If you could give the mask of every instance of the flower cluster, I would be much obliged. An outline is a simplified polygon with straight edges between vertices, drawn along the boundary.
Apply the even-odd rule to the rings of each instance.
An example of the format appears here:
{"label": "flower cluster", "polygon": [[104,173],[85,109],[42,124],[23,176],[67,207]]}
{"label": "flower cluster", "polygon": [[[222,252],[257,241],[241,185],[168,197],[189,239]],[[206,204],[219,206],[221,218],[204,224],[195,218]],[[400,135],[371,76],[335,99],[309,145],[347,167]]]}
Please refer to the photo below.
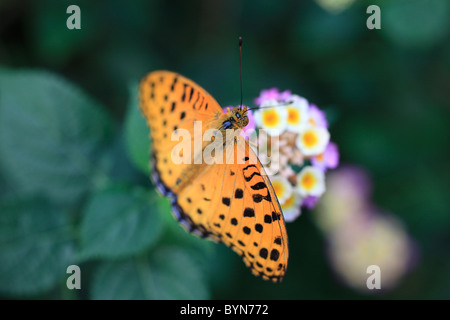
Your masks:
{"label": "flower cluster", "polygon": [[386,290],[393,288],[401,278],[411,267],[417,257],[416,248],[401,222],[392,215],[381,210],[370,201],[371,185],[370,180],[365,170],[352,166],[345,166],[331,173],[328,178],[328,189],[317,208],[314,217],[319,227],[327,237],[328,249],[328,257],[337,274],[347,285],[364,292],[372,292],[367,285],[368,276],[367,267],[374,265],[379,267],[382,273],[382,280],[381,289]]}
{"label": "flower cluster", "polygon": [[[328,123],[325,113],[315,105],[309,103],[306,99],[287,91],[281,92],[276,88],[262,90],[260,96],[255,99],[255,104],[259,107],[253,115],[249,114],[250,121],[254,121],[256,128],[259,132],[256,143],[259,149],[258,155],[267,172],[271,175],[270,179],[282,208],[286,222],[292,221],[301,214],[301,207],[313,208],[325,190],[325,174],[328,169],[337,168],[339,161],[339,152],[336,144],[330,141],[330,134],[328,130]],[[261,130],[267,134],[261,134]]]}

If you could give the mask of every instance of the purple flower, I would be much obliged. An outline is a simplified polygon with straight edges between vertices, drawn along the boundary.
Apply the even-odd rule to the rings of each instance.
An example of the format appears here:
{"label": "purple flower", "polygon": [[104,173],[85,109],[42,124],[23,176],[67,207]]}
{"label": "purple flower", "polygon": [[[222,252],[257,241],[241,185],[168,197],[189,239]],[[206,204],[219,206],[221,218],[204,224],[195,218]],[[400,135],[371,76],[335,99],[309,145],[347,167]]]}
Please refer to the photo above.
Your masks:
{"label": "purple flower", "polygon": [[243,128],[243,132],[241,134],[244,138],[248,140],[250,136],[255,129],[256,125],[255,124],[254,116],[253,115],[252,110],[248,109],[246,114],[248,118],[249,121],[247,126]]}
{"label": "purple flower", "polygon": [[289,99],[292,95],[290,90],[286,90],[284,91],[279,93],[278,100],[283,101],[285,101]]}
{"label": "purple flower", "polygon": [[283,101],[288,99],[291,95],[291,91],[287,90],[283,91],[284,92],[279,92],[278,88],[274,88],[262,90],[259,97],[255,98],[254,102],[256,105],[260,105],[266,100],[271,100]]}
{"label": "purple flower", "polygon": [[329,125],[326,119],[326,115],[324,111],[320,110],[316,105],[312,104],[310,104],[309,109],[309,118],[310,122],[317,126],[322,127],[328,128]]}
{"label": "purple flower", "polygon": [[329,142],[325,149],[325,151],[321,154],[317,156],[312,156],[311,161],[312,165],[324,171],[328,169],[333,169],[337,167],[339,163],[339,153],[338,148],[336,144],[332,142]]}
{"label": "purple flower", "polygon": [[311,210],[315,207],[320,197],[316,196],[308,196],[303,199],[302,206],[303,206]]}

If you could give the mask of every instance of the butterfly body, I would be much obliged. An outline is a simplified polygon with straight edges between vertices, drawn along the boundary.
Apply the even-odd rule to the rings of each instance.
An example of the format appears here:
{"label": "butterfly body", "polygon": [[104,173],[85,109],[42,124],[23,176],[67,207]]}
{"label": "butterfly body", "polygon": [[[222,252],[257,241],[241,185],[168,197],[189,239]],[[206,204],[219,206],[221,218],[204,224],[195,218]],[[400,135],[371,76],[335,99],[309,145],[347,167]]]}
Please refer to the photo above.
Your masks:
{"label": "butterfly body", "polygon": [[[264,169],[245,139],[237,133],[248,124],[247,107],[235,107],[224,112],[214,98],[192,81],[178,74],[167,71],[156,71],[149,74],[142,80],[140,88],[140,106],[149,126],[153,143],[153,181],[162,194],[170,198],[174,215],[187,230],[200,236],[224,243],[238,253],[254,274],[276,282],[281,281],[287,268],[288,254],[287,234],[281,209],[269,179],[265,174]],[[180,133],[190,133],[184,138],[194,146],[189,152],[178,149]],[[180,157],[185,160],[181,162],[176,162]]]}

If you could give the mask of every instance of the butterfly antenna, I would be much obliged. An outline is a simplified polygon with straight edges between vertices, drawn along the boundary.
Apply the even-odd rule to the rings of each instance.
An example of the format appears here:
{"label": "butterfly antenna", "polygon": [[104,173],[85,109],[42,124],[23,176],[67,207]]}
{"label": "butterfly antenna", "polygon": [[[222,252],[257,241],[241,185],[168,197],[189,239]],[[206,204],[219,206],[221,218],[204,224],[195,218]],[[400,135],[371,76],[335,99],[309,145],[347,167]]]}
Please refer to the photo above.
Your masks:
{"label": "butterfly antenna", "polygon": [[241,102],[240,106],[242,107],[243,103],[243,94],[242,77],[242,37],[240,37],[238,38],[239,44],[239,48],[240,66],[240,84],[241,98]]}
{"label": "butterfly antenna", "polygon": [[290,105],[294,103],[294,101],[285,101],[281,102],[277,102],[279,103],[275,106],[271,106],[259,107],[247,108],[250,110],[255,110],[269,108],[274,108],[279,107],[286,106]]}

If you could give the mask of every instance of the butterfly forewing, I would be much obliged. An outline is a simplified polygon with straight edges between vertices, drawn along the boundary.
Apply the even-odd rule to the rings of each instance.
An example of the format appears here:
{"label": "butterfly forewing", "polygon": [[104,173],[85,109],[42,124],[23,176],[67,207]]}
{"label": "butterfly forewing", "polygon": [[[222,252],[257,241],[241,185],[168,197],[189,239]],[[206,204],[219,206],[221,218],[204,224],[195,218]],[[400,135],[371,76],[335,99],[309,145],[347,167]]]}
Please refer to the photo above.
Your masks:
{"label": "butterfly forewing", "polygon": [[[140,88],[140,106],[150,128],[150,132],[153,143],[153,157],[155,161],[154,166],[161,181],[168,189],[173,189],[177,180],[182,178],[181,173],[187,167],[184,165],[173,165],[171,152],[180,139],[171,139],[174,132],[184,133],[182,130],[193,133],[194,127],[194,121],[202,121],[203,125],[202,127],[203,131],[207,129],[210,122],[222,113],[222,111],[215,99],[202,88],[190,80],[178,74],[167,71],[156,71],[149,74],[141,81]],[[190,144],[193,146],[194,135],[191,134],[192,143]]]}

